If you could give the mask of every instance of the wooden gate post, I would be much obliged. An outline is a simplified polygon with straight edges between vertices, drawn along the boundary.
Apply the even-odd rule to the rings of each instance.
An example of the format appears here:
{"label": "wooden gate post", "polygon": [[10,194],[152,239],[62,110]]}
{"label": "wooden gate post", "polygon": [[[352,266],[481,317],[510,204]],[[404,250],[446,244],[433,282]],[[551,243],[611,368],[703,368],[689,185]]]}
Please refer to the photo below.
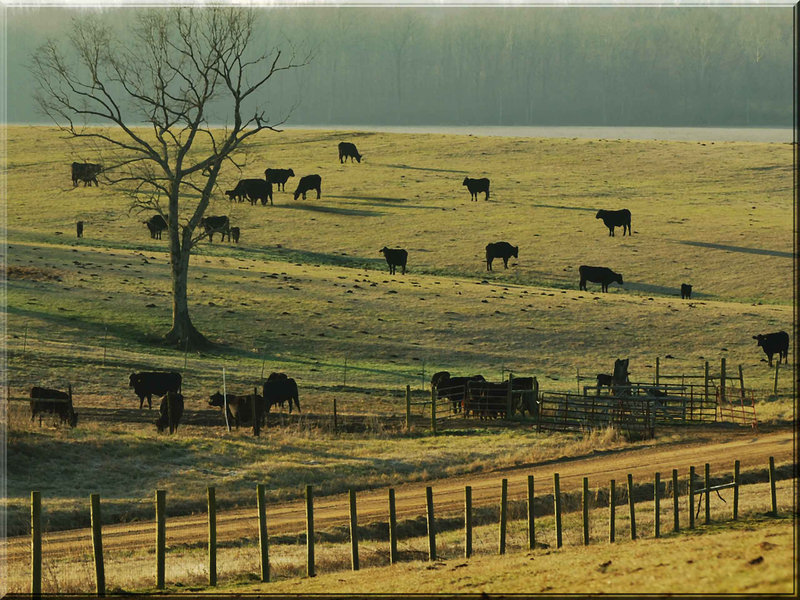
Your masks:
{"label": "wooden gate post", "polygon": [[704,468],[705,496],[705,523],[706,525],[710,524],[711,519],[710,516],[710,468],[709,463],[705,463]]}
{"label": "wooden gate post", "polygon": [[390,554],[390,564],[394,564],[398,562],[397,536],[396,527],[396,516],[395,495],[395,491],[393,488],[389,488],[388,492],[389,512],[389,532]]}
{"label": "wooden gate post", "polygon": [[771,516],[776,517],[778,516],[777,502],[776,491],[776,479],[774,457],[770,455],[769,460],[769,478],[771,498]]}
{"label": "wooden gate post", "polygon": [[632,540],[636,540],[636,531],[634,499],[632,474],[627,474],[628,492],[629,505],[630,517],[630,532]]}
{"label": "wooden gate post", "polygon": [[679,504],[678,481],[678,470],[673,468],[672,475],[673,501],[673,514],[674,520],[673,527],[673,531],[678,532],[680,528],[679,519]]}
{"label": "wooden gate post", "polygon": [[350,515],[351,558],[352,570],[355,571],[359,570],[359,561],[358,544],[359,540],[357,520],[356,491],[350,488],[349,493]]}
{"label": "wooden gate post", "polygon": [[31,495],[31,595],[37,597],[41,595],[42,573],[42,540],[41,517],[41,492],[32,490]]}
{"label": "wooden gate post", "polygon": [[411,394],[410,385],[407,385],[405,394],[406,410],[406,430],[410,430],[411,414]]}
{"label": "wooden gate post", "polygon": [[306,512],[307,534],[307,577],[313,577],[317,574],[315,572],[314,533],[313,506],[313,489],[312,485],[306,485]]}
{"label": "wooden gate post", "polygon": [[589,498],[588,477],[584,477],[583,480],[582,509],[583,515],[583,539],[584,545],[589,545]]}
{"label": "wooden gate post", "polygon": [[528,485],[528,529],[529,549],[531,550],[535,549],[535,529],[534,499],[534,476],[529,474],[527,479]]}
{"label": "wooden gate post", "polygon": [[735,460],[734,467],[734,475],[733,498],[733,520],[737,520],[738,518],[739,485],[740,485],[740,460]]}
{"label": "wooden gate post", "polygon": [[261,582],[270,582],[270,577],[269,548],[266,515],[265,496],[265,484],[257,484],[257,504],[259,527],[260,566]]}
{"label": "wooden gate post", "polygon": [[427,523],[429,547],[429,559],[434,562],[437,558],[436,553],[435,527],[433,502],[432,487],[428,486],[426,490],[427,519]]}
{"label": "wooden gate post", "polygon": [[658,386],[660,382],[660,357],[656,356],[655,375],[655,385]]}
{"label": "wooden gate post", "polygon": [[208,517],[208,576],[209,586],[215,586],[217,582],[216,549],[216,511],[215,488],[212,486],[207,486]]}
{"label": "wooden gate post", "polygon": [[688,488],[688,498],[689,520],[689,529],[694,529],[695,525],[694,500],[694,489],[695,467],[691,465],[690,470]]}
{"label": "wooden gate post", "polygon": [[660,538],[660,473],[656,472],[654,478],[654,538]]}
{"label": "wooden gate post", "polygon": [[507,512],[507,502],[508,482],[507,478],[503,478],[501,484],[500,518],[499,531],[499,554],[505,554],[506,538]]}
{"label": "wooden gate post", "polygon": [[611,478],[610,482],[609,501],[609,542],[612,543],[615,541],[615,480]]}
{"label": "wooden gate post", "polygon": [[100,508],[100,499],[99,494],[90,494],[90,517],[92,533],[92,541],[96,580],[96,592],[98,597],[105,597],[105,592],[104,559],[103,554],[101,526],[102,522]]}
{"label": "wooden gate post", "polygon": [[472,488],[468,484],[465,488],[465,558],[470,558],[472,554]]}
{"label": "wooden gate post", "polygon": [[165,490],[156,490],[155,504],[156,518],[156,587],[161,590],[165,589],[165,524],[166,520],[165,509]]}
{"label": "wooden gate post", "polygon": [[562,534],[561,511],[561,504],[559,480],[559,474],[554,472],[554,507],[555,517],[556,539],[556,545],[559,549],[562,545]]}
{"label": "wooden gate post", "polygon": [[704,401],[707,403],[709,399],[710,375],[709,361],[704,361]]}

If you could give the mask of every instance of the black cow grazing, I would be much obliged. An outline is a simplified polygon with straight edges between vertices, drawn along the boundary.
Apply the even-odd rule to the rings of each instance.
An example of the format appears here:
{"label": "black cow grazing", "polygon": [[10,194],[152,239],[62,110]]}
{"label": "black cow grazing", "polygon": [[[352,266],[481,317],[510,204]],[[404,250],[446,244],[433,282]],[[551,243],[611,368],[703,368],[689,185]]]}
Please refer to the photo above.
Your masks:
{"label": "black cow grazing", "polygon": [[76,226],[76,230],[77,238],[82,238],[83,236],[84,226],[84,222],[82,221],[77,221]]}
{"label": "black cow grazing", "polygon": [[390,249],[385,246],[378,252],[384,254],[386,261],[389,266],[390,274],[396,274],[396,266],[400,266],[402,270],[402,274],[405,274],[408,256],[408,252],[404,249]]}
{"label": "black cow grazing", "polygon": [[176,432],[182,416],[184,408],[184,396],[178,392],[169,391],[163,397],[159,409],[160,417],[154,422],[159,433],[163,432],[167,427],[170,434]]}
{"label": "black cow grazing", "polygon": [[768,358],[769,366],[772,367],[772,358],[774,354],[778,353],[778,363],[780,364],[782,357],[788,365],[789,334],[784,331],[780,331],[774,333],[754,335],[753,339],[757,340],[757,345],[763,349]]}
{"label": "black cow grazing", "polygon": [[321,195],[321,177],[317,174],[313,174],[302,177],[299,181],[297,188],[294,193],[294,200],[297,200],[301,193],[304,200],[306,199],[306,193],[310,190],[316,190],[317,194],[317,199],[319,199]]}
{"label": "black cow grazing", "polygon": [[623,237],[627,229],[628,234],[632,236],[631,227],[631,214],[628,209],[614,210],[601,210],[596,213],[596,219],[602,219],[605,225],[609,230],[609,236],[615,236],[614,231],[615,227],[623,227]]}
{"label": "black cow grazing", "polygon": [[145,223],[149,231],[152,239],[161,239],[161,233],[169,227],[164,217],[159,214],[151,216]]}
{"label": "black cow grazing", "polygon": [[97,180],[97,175],[102,172],[102,165],[90,163],[81,163],[73,162],[71,167],[72,171],[72,177],[73,187],[77,186],[79,181],[84,181],[84,187],[93,183],[99,187],[99,184]]}
{"label": "black cow grazing", "polygon": [[74,428],[77,424],[78,416],[73,407],[71,386],[70,385],[67,392],[35,386],[31,389],[30,396],[31,422],[33,422],[36,416],[39,415],[39,424],[41,427],[42,421],[42,415],[45,413],[51,413],[58,416],[61,423],[67,423]]}
{"label": "black cow grazing", "polygon": [[490,243],[485,247],[486,255],[487,271],[492,271],[492,263],[495,258],[502,258],[506,269],[508,268],[508,261],[511,256],[518,258],[518,246],[513,246],[507,242],[501,240],[500,242]]}
{"label": "black cow grazing", "polygon": [[242,201],[247,198],[253,206],[260,200],[262,205],[266,205],[268,201],[272,205],[272,185],[267,179],[244,179],[239,181],[234,189],[226,191],[225,194],[232,200]]}
{"label": "black cow grazing", "polygon": [[353,143],[345,142],[340,142],[338,145],[339,159],[341,163],[345,162],[349,157],[351,161],[354,157],[359,164],[363,155],[359,154],[359,153],[356,147]]}
{"label": "black cow grazing", "polygon": [[272,372],[263,385],[262,390],[267,412],[274,405],[279,405],[283,407],[284,402],[288,401],[290,414],[292,411],[292,402],[300,412],[298,388],[295,380],[284,373]]}
{"label": "black cow grazing", "polygon": [[437,398],[450,400],[453,413],[457,413],[461,410],[465,400],[465,393],[467,382],[484,382],[485,378],[481,375],[476,375],[468,377],[451,377],[449,371],[436,372],[432,377],[431,382],[432,389],[437,389]]}
{"label": "black cow grazing", "polygon": [[691,299],[692,289],[692,285],[683,283],[682,282],[680,291],[681,293],[681,298],[684,299]]}
{"label": "black cow grazing", "polygon": [[477,201],[477,194],[481,192],[485,192],[485,200],[488,200],[489,196],[489,192],[490,180],[487,178],[473,179],[466,176],[461,185],[467,186],[467,187],[471,195],[471,200]]}
{"label": "black cow grazing", "polygon": [[265,171],[265,180],[271,184],[277,184],[278,191],[285,190],[285,184],[288,178],[296,176],[294,172],[291,168],[287,169],[275,169],[267,168]]}
{"label": "black cow grazing", "polygon": [[206,234],[209,238],[209,241],[213,243],[213,234],[218,232],[222,234],[223,241],[230,228],[230,222],[228,216],[212,216],[208,217],[205,217],[200,220],[200,226],[204,227]]}
{"label": "black cow grazing", "polygon": [[176,372],[140,372],[130,374],[129,387],[133,388],[140,401],[140,409],[142,408],[144,399],[147,398],[148,404],[148,408],[151,408],[151,400],[153,395],[162,396],[168,392],[181,392],[182,376]]}
{"label": "black cow grazing", "polygon": [[221,393],[217,392],[210,396],[209,405],[222,408],[227,400],[227,410],[228,424],[233,423],[237,429],[242,425],[253,425],[252,417],[255,403],[255,411],[257,422],[262,426],[264,425],[266,416],[266,407],[263,396],[257,394],[241,395],[228,394],[224,397]]}
{"label": "black cow grazing", "polygon": [[594,267],[582,265],[579,268],[580,279],[579,286],[579,290],[586,290],[586,282],[600,283],[602,292],[607,292],[609,284],[613,282],[623,284],[623,276],[605,267]]}
{"label": "black cow grazing", "polygon": [[604,386],[610,388],[611,388],[613,381],[613,376],[610,374],[596,374],[596,380],[597,394],[599,394],[600,388]]}
{"label": "black cow grazing", "polygon": [[[238,244],[240,236],[240,227],[230,227],[227,234],[228,239],[229,243],[232,240]],[[225,234],[223,234],[223,241],[225,241]]]}

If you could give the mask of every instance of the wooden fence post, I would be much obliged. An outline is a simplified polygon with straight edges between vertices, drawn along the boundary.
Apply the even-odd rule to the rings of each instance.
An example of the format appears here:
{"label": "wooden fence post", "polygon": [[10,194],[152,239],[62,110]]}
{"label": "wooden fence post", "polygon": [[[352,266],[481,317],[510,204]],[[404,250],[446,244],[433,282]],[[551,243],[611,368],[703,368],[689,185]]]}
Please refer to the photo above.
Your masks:
{"label": "wooden fence post", "polygon": [[688,488],[688,497],[689,519],[689,529],[694,529],[695,525],[694,500],[694,488],[695,470],[694,466],[690,466],[690,470]]}
{"label": "wooden fence post", "polygon": [[778,516],[777,502],[776,491],[776,479],[774,457],[770,455],[769,460],[769,478],[771,498],[771,516],[776,517]]}
{"label": "wooden fence post", "polygon": [[397,536],[396,527],[396,517],[395,492],[393,488],[388,489],[389,509],[389,532],[390,554],[390,564],[394,564],[398,562]]}
{"label": "wooden fence post", "polygon": [[776,362],[775,369],[774,381],[773,390],[773,394],[776,398],[778,395],[778,377],[779,371],[780,359]]}
{"label": "wooden fence post", "polygon": [[561,511],[561,503],[560,494],[559,477],[559,473],[554,473],[554,509],[555,517],[556,539],[556,545],[559,549],[562,545],[562,534]]}
{"label": "wooden fence post", "polygon": [[529,474],[527,479],[528,485],[528,529],[529,549],[531,550],[535,549],[535,528],[534,499],[534,476]]}
{"label": "wooden fence post", "polygon": [[311,485],[306,485],[306,511],[307,533],[307,577],[313,577],[316,575],[315,570],[314,542],[313,500],[313,489]]}
{"label": "wooden fence post", "polygon": [[435,529],[434,512],[433,502],[432,487],[428,486],[426,489],[427,521],[429,548],[429,559],[434,562],[437,558],[436,553]]}
{"label": "wooden fence post", "polygon": [[632,474],[627,474],[628,494],[629,505],[630,519],[630,532],[632,540],[636,540],[635,506],[633,489],[633,485]]}
{"label": "wooden fence post", "polygon": [[32,490],[31,495],[31,595],[37,597],[41,595],[42,587],[42,540],[41,517],[41,492]]}
{"label": "wooden fence post", "polygon": [[745,397],[745,390],[743,374],[743,369],[741,364],[738,365],[738,366],[740,385],[740,396],[742,401],[744,401]]}
{"label": "wooden fence post", "polygon": [[583,480],[582,508],[583,514],[583,537],[584,545],[589,545],[589,498],[588,477],[584,477]]}
{"label": "wooden fence post", "polygon": [[706,525],[710,524],[711,519],[710,516],[710,469],[709,463],[705,463],[704,468],[705,496],[705,523]]}
{"label": "wooden fence post", "polygon": [[611,478],[610,482],[609,503],[609,542],[612,543],[615,541],[615,480]]}
{"label": "wooden fence post", "polygon": [[411,414],[411,394],[410,385],[407,385],[406,388],[405,398],[406,404],[406,430],[410,430]]}
{"label": "wooden fence post", "polygon": [[101,528],[102,524],[99,494],[90,494],[90,518],[92,533],[92,541],[96,580],[96,592],[98,597],[105,597],[105,586],[104,563]]}
{"label": "wooden fence post", "polygon": [[726,358],[722,356],[720,364],[720,396],[721,402],[726,402]]}
{"label": "wooden fence post", "polygon": [[269,547],[266,517],[265,494],[265,484],[257,484],[257,505],[259,525],[260,568],[262,582],[269,582],[270,578]]}
{"label": "wooden fence post", "polygon": [[654,538],[660,538],[660,473],[656,472],[654,479]]}
{"label": "wooden fence post", "polygon": [[432,387],[431,394],[431,429],[432,433],[436,434],[436,406],[437,396],[436,389]]}
{"label": "wooden fence post", "polygon": [[673,468],[672,475],[673,499],[673,515],[674,519],[673,526],[673,531],[678,532],[680,528],[679,517],[679,504],[678,481],[678,470]]}
{"label": "wooden fence post", "polygon": [[357,517],[356,494],[355,490],[351,489],[349,491],[350,517],[351,556],[352,571],[359,571],[359,559],[358,544],[359,540],[358,531]]}
{"label": "wooden fence post", "polygon": [[208,516],[208,578],[209,586],[216,586],[217,582],[216,549],[216,511],[215,488],[208,485],[207,490]]}
{"label": "wooden fence post", "polygon": [[660,357],[656,356],[655,375],[655,385],[658,386],[660,382]]}
{"label": "wooden fence post", "polygon": [[499,554],[505,554],[506,538],[507,512],[507,502],[508,480],[504,478],[501,483],[500,519],[499,530]]}
{"label": "wooden fence post", "polygon": [[738,518],[739,485],[740,485],[740,460],[735,460],[734,467],[734,475],[733,498],[733,520],[737,520]]}
{"label": "wooden fence post", "polygon": [[465,558],[470,558],[472,554],[472,488],[468,484],[465,488]]}
{"label": "wooden fence post", "polygon": [[155,502],[156,522],[156,587],[161,590],[165,589],[165,527],[166,523],[165,506],[165,500],[166,490],[156,490]]}
{"label": "wooden fence post", "polygon": [[704,365],[704,401],[708,403],[709,397],[710,377],[710,373],[709,362],[705,360]]}

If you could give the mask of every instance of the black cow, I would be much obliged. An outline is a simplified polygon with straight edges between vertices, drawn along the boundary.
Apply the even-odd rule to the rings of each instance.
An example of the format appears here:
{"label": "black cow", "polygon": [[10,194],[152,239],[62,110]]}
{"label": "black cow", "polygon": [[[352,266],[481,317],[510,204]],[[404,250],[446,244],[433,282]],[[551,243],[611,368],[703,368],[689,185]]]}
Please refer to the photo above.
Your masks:
{"label": "black cow", "polygon": [[579,286],[579,290],[586,290],[586,282],[600,283],[602,292],[607,292],[609,284],[613,282],[623,284],[623,278],[621,274],[618,274],[605,267],[594,267],[582,265],[579,268],[580,279]]}
{"label": "black cow", "polygon": [[395,274],[397,265],[402,268],[402,274],[405,274],[408,254],[405,249],[389,249],[388,247],[384,247],[378,252],[384,254],[386,261],[389,266],[390,274]]}
{"label": "black cow", "polygon": [[243,201],[246,197],[253,206],[260,200],[262,205],[266,205],[268,201],[273,204],[272,184],[267,179],[244,179],[239,181],[234,189],[225,192],[229,199],[234,200]]}
{"label": "black cow", "polygon": [[232,422],[238,430],[240,425],[252,425],[253,407],[253,403],[255,403],[255,408],[256,418],[259,424],[263,426],[265,422],[266,414],[266,407],[263,396],[257,394],[241,395],[228,394],[224,397],[221,393],[217,392],[210,396],[209,405],[221,408],[225,406],[225,401],[227,401],[227,415],[229,424]]}
{"label": "black cow", "polygon": [[284,402],[288,401],[290,414],[292,411],[292,402],[296,407],[298,411],[300,411],[298,390],[296,382],[293,378],[288,377],[285,373],[281,373],[273,372],[263,384],[262,390],[267,412],[274,405],[280,405],[282,408]]}
{"label": "black cow", "polygon": [[129,387],[133,388],[140,401],[140,409],[142,408],[144,399],[147,398],[148,404],[148,408],[151,408],[151,400],[153,395],[162,396],[168,392],[181,392],[182,377],[180,373],[174,372],[140,372],[130,374]]}
{"label": "black cow", "polygon": [[317,174],[313,174],[302,177],[299,181],[297,188],[294,193],[294,200],[297,200],[301,193],[304,200],[306,199],[306,193],[310,190],[316,190],[317,194],[317,199],[319,199],[321,195],[321,177]]}
{"label": "black cow", "polygon": [[73,162],[71,167],[73,187],[77,186],[79,181],[84,181],[84,187],[93,183],[99,187],[99,184],[97,180],[97,175],[102,172],[102,165],[90,163],[81,163]]}
{"label": "black cow", "polygon": [[345,142],[340,142],[338,145],[339,159],[341,164],[348,159],[346,158],[350,158],[351,162],[354,157],[359,164],[363,155],[360,154],[353,143]]}
{"label": "black cow", "polygon": [[170,391],[163,396],[159,409],[160,416],[155,422],[158,433],[163,432],[167,427],[170,434],[176,432],[184,410],[184,398],[181,393]]}
{"label": "black cow", "polygon": [[77,238],[82,238],[83,236],[84,226],[84,222],[82,221],[77,221],[76,226],[76,230]]}
{"label": "black cow", "polygon": [[772,358],[774,354],[778,353],[778,363],[780,364],[782,357],[788,365],[789,334],[784,331],[780,331],[774,333],[754,335],[753,339],[757,340],[757,346],[762,347],[768,358],[770,368],[772,364]]}
{"label": "black cow", "polygon": [[204,227],[205,231],[209,238],[209,241],[213,243],[213,234],[218,232],[222,234],[223,241],[230,228],[229,216],[211,216],[209,217],[205,217],[200,220],[200,226]]}
{"label": "black cow", "polygon": [[518,258],[518,246],[513,246],[507,242],[501,240],[500,242],[490,243],[485,247],[487,270],[492,271],[492,263],[495,258],[502,258],[506,269],[508,268],[508,261],[511,256]]}
{"label": "black cow", "polygon": [[692,285],[683,283],[681,285],[681,298],[684,299],[691,299],[692,289]]}
{"label": "black cow", "polygon": [[539,387],[535,377],[515,377],[512,381],[512,404],[521,415],[527,410],[530,416],[534,416],[535,407],[537,398],[532,397],[533,391]]}
{"label": "black cow", "polygon": [[615,236],[614,231],[615,227],[623,227],[623,237],[627,229],[628,234],[632,236],[631,227],[631,214],[628,209],[614,210],[601,210],[596,213],[596,219],[602,219],[605,225],[609,230],[609,236]]}
{"label": "black cow", "polygon": [[56,415],[60,418],[60,423],[68,423],[72,428],[77,425],[78,416],[73,407],[71,386],[70,385],[67,392],[35,386],[31,388],[30,396],[31,422],[33,422],[36,416],[39,415],[39,424],[41,427],[42,421],[42,415],[45,413],[51,413]]}
{"label": "black cow", "polygon": [[[232,238],[232,241],[238,244],[240,236],[240,227],[230,227],[227,233],[227,237],[229,242],[230,242]],[[225,234],[223,233],[223,241],[225,241]]]}
{"label": "black cow", "polygon": [[613,381],[613,376],[610,374],[596,374],[596,389],[597,387],[596,393],[599,394],[600,388],[604,386],[610,388],[611,388]]}
{"label": "black cow", "polygon": [[161,239],[162,232],[168,228],[168,224],[162,215],[157,214],[152,216],[146,221],[144,223],[147,227],[150,233],[152,239]]}
{"label": "black cow", "polygon": [[487,178],[473,179],[466,176],[461,185],[467,186],[467,187],[471,195],[471,200],[477,201],[477,194],[481,192],[485,192],[485,200],[488,200],[489,196],[489,192],[490,180]]}
{"label": "black cow", "polygon": [[291,168],[287,169],[275,169],[267,168],[265,171],[265,180],[271,184],[277,184],[278,191],[282,190],[285,191],[285,184],[288,178],[296,176],[294,172]]}
{"label": "black cow", "polygon": [[453,414],[459,412],[464,404],[465,400],[465,390],[468,382],[481,382],[486,381],[482,375],[476,375],[468,377],[451,377],[449,372],[444,371],[436,373],[432,376],[431,383],[432,389],[437,389],[437,398],[450,400]]}
{"label": "black cow", "polygon": [[465,414],[471,414],[482,419],[493,419],[499,417],[504,419],[507,414],[507,405],[508,383],[495,383],[483,381],[471,382],[467,387],[467,392],[464,404],[464,408]]}

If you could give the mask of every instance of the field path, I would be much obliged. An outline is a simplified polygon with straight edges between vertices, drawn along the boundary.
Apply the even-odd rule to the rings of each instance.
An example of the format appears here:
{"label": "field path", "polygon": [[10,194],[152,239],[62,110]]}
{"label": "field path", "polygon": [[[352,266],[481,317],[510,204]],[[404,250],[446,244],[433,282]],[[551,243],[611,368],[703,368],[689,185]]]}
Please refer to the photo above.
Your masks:
{"label": "field path", "polygon": [[[535,475],[536,496],[552,494],[553,472],[559,472],[562,492],[580,490],[583,477],[589,477],[590,487],[606,486],[612,477],[624,488],[627,474],[631,472],[635,483],[651,482],[655,472],[661,472],[663,481],[670,478],[672,469],[677,468],[682,479],[686,479],[690,465],[694,465],[701,474],[704,462],[709,462],[712,476],[732,473],[734,460],[740,460],[742,471],[767,467],[769,456],[774,456],[777,465],[791,463],[794,459],[793,433],[790,429],[757,435],[733,433],[728,441],[703,444],[681,443],[605,452],[586,458],[561,459],[499,471],[395,486],[398,520],[425,516],[425,486],[432,485],[436,514],[442,516],[463,511],[464,485],[471,485],[474,507],[498,502],[501,478],[508,478],[509,500],[525,499],[527,494],[527,475]],[[103,544],[105,553],[155,547],[155,521],[107,525],[103,527]],[[217,541],[221,543],[258,536],[257,513],[254,507],[217,513]],[[43,555],[47,558],[91,553],[91,533],[88,528],[45,533],[43,537]],[[299,533],[305,530],[305,502],[301,500],[267,506],[267,527],[270,535]],[[167,546],[203,543],[207,541],[207,515],[201,514],[167,519]],[[349,523],[349,512],[346,494],[316,498],[314,509],[316,530]],[[360,524],[386,520],[388,513],[388,488],[358,492],[358,515]],[[20,536],[7,539],[7,555],[10,568],[25,568],[30,559],[30,537]]]}

